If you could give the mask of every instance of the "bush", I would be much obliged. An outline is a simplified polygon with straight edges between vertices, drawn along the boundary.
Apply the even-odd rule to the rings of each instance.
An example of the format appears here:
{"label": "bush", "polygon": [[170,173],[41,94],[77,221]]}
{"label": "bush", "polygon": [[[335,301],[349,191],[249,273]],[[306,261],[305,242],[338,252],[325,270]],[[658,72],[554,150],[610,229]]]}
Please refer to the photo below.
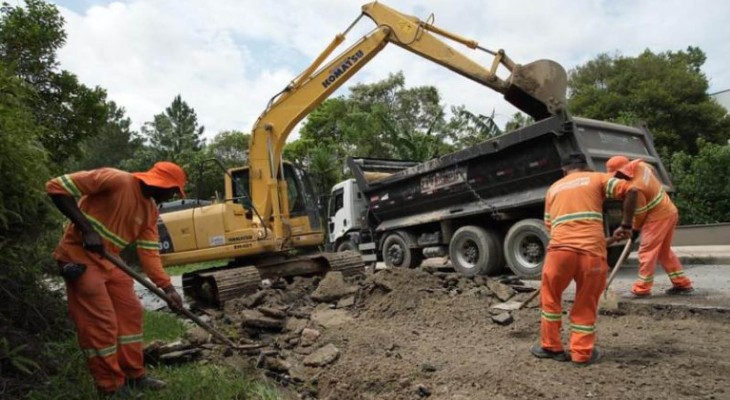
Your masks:
{"label": "bush", "polygon": [[675,201],[680,213],[680,223],[685,224],[702,224],[724,222],[730,222],[730,186],[728,182],[730,175],[730,145],[721,145],[710,143],[700,139],[697,143],[699,150],[697,156],[691,156],[683,152],[675,153],[672,158],[671,167],[672,177],[676,190]]}

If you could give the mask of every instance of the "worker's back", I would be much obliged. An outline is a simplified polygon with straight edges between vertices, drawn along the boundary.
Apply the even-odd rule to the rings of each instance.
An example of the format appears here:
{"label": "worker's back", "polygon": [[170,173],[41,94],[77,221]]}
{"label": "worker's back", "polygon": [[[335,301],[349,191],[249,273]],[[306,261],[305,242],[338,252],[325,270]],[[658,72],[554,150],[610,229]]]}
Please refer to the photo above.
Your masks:
{"label": "worker's back", "polygon": [[606,198],[615,198],[615,193],[619,193],[618,189],[627,183],[604,173],[583,171],[571,173],[553,184],[548,191],[546,196],[545,217],[546,225],[551,235],[548,249],[567,249],[602,257],[606,257],[606,245],[603,224],[603,203]]}

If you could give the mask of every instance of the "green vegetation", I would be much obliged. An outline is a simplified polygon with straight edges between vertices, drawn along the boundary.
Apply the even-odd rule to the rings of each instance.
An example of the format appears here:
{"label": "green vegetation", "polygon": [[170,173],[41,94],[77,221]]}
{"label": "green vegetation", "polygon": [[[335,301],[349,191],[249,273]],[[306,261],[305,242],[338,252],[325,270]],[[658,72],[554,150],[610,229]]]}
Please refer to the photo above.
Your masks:
{"label": "green vegetation", "polygon": [[199,270],[221,266],[227,265],[227,260],[215,260],[217,261],[212,261],[197,263],[188,264],[166,267],[165,269],[170,276],[177,276],[182,274]]}
{"label": "green vegetation", "polygon": [[[262,383],[253,381],[244,373],[229,366],[195,363],[176,366],[147,367],[149,375],[165,380],[169,386],[161,391],[147,394],[148,398],[176,400],[218,399],[222,400],[243,399],[257,399],[266,400],[279,398],[276,388]],[[69,337],[62,341],[47,344],[47,355],[53,359],[64,360],[49,380],[40,386],[34,385],[33,390],[24,397],[30,400],[73,399],[95,399],[96,392],[83,355],[78,348],[75,337]],[[165,312],[145,312],[145,344],[158,339],[169,342],[179,339],[186,329],[186,325],[180,318]]]}

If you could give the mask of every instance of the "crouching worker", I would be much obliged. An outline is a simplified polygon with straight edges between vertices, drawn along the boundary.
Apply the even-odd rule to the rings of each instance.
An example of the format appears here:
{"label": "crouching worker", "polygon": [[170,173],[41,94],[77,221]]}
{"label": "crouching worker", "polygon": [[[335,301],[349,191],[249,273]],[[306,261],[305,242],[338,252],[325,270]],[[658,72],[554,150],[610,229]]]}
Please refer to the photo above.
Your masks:
{"label": "crouching worker", "polygon": [[134,243],[143,269],[147,276],[171,298],[170,308],[178,309],[182,306],[182,300],[162,266],[159,251],[156,221],[158,216],[156,202],[168,201],[177,193],[184,197],[185,173],[178,165],[170,162],[157,162],[148,172],[130,173],[110,168],[72,173],[55,178],[46,183],[47,192],[56,206],[70,221],[53,255],[58,264],[66,284],[69,313],[76,327],[79,345],[86,356],[88,366],[101,396],[131,397],[135,388],[148,389],[162,389],[166,382],[146,376],[143,363],[142,306],[134,291],[132,278],[101,255],[108,254],[118,255],[123,248]]}
{"label": "crouching worker", "polygon": [[[588,169],[585,156],[580,153],[575,153],[563,160],[562,165],[565,176],[550,187],[546,195],[545,214],[545,224],[551,236],[543,268],[541,287],[541,342],[531,346],[531,353],[538,358],[549,358],[560,361],[570,361],[583,365],[596,362],[601,356],[600,351],[594,347],[598,300],[606,285],[608,267],[606,259],[607,254],[603,220],[603,204],[605,199],[615,199],[619,193],[626,193],[627,182],[614,178],[609,174],[593,172]],[[574,304],[570,312],[570,339],[569,352],[565,352],[561,337],[562,313],[562,294],[572,280],[576,281],[576,292]],[[636,192],[629,192],[624,202],[636,201]]]}
{"label": "crouching worker", "polygon": [[[625,156],[615,156],[608,160],[606,164],[607,172],[615,174],[616,178],[628,181],[632,187],[638,190],[646,200],[646,204],[636,209],[636,214],[641,215],[644,221],[641,231],[641,241],[638,253],[639,263],[639,273],[637,281],[633,285],[631,291],[626,297],[637,298],[650,296],[654,281],[654,273],[657,261],[661,263],[672,284],[672,288],[665,291],[667,295],[683,295],[692,293],[694,289],[691,280],[686,276],[679,260],[671,248],[674,233],[678,220],[678,210],[664,190],[661,182],[653,171],[653,167],[639,159],[630,162]],[[616,235],[628,235],[629,226],[622,226]]]}

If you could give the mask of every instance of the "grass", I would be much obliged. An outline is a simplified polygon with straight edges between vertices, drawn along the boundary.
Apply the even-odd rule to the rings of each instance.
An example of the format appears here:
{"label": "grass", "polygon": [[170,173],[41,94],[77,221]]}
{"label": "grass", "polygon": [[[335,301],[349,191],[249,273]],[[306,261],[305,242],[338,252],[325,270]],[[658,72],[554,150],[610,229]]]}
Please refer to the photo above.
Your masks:
{"label": "grass", "polygon": [[198,263],[187,264],[171,266],[165,268],[166,272],[171,276],[175,276],[194,271],[204,269],[216,267],[223,266],[227,264],[227,260],[216,260],[214,261],[210,261]]}
{"label": "grass", "polygon": [[[280,398],[276,388],[261,382],[256,382],[242,372],[226,365],[220,365],[196,363],[189,363],[177,366],[147,367],[147,372],[152,376],[165,380],[168,384],[167,389],[153,393],[146,393],[146,398],[165,400],[202,399],[223,400],[246,399],[275,400]],[[78,347],[75,336],[62,341],[46,344],[46,350],[48,360],[60,360],[56,373],[47,381],[26,396],[28,400],[96,399],[96,391],[86,365],[86,361]],[[181,319],[165,312],[151,312],[145,311],[145,344],[155,340],[172,341],[177,340],[186,330],[186,325]]]}

